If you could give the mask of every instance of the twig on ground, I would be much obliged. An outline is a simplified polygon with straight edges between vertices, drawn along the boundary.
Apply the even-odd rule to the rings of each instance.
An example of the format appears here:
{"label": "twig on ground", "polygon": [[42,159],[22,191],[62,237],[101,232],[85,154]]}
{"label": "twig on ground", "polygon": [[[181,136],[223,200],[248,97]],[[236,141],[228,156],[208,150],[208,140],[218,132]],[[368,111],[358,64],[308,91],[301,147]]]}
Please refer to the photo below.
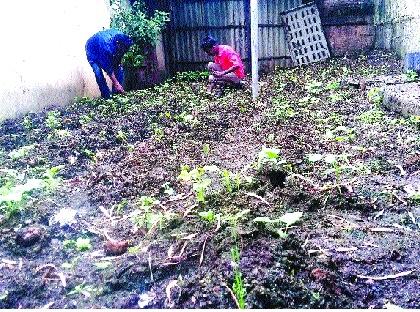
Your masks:
{"label": "twig on ground", "polygon": [[151,258],[151,254],[149,250],[148,255],[148,261],[150,273],[151,281],[154,282],[154,280],[152,271]]}
{"label": "twig on ground", "polygon": [[376,281],[391,279],[395,279],[401,277],[409,275],[415,271],[416,270],[410,270],[412,271],[407,271],[396,274],[394,274],[383,276],[371,276],[357,275],[358,278],[364,279],[368,279]]}
{"label": "twig on ground", "polygon": [[202,251],[200,256],[199,265],[201,266],[202,263],[204,258],[204,253],[207,240],[208,237],[206,236],[205,240],[203,244]]}
{"label": "twig on ground", "polygon": [[375,232],[394,232],[394,229],[390,228],[370,228],[370,231]]}
{"label": "twig on ground", "polygon": [[405,176],[407,173],[402,167],[401,165],[394,165],[400,170],[401,176]]}
{"label": "twig on ground", "polygon": [[318,185],[310,179],[303,176],[304,175],[297,174],[293,174],[289,176],[288,179],[293,178],[294,178],[294,177],[304,181],[308,183],[317,190],[321,189],[320,188],[319,185]]}
{"label": "twig on ground", "polygon": [[240,309],[240,305],[234,293],[231,289],[230,287],[225,284],[222,285],[225,286],[227,288],[236,304],[238,308],[239,309]]}
{"label": "twig on ground", "polygon": [[259,200],[265,204],[269,206],[270,206],[272,205],[263,198],[254,193],[247,193],[249,192],[245,193],[247,195],[251,197],[255,198]]}
{"label": "twig on ground", "polygon": [[186,209],[186,210],[183,215],[183,217],[189,216],[187,215],[195,208],[199,206],[196,204],[194,204],[192,205]]}

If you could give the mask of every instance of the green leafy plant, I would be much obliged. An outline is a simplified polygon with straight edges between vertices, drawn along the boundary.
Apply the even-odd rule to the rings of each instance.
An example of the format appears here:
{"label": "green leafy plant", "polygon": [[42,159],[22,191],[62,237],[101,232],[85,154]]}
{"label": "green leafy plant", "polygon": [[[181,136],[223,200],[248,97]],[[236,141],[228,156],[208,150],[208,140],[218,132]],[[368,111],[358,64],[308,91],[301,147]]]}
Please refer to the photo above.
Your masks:
{"label": "green leafy plant", "polygon": [[210,223],[214,222],[216,218],[216,216],[212,210],[207,211],[200,212],[197,214],[201,217],[200,218]]}
{"label": "green leafy plant", "polygon": [[187,182],[192,182],[193,189],[195,192],[197,201],[200,203],[205,204],[206,200],[206,194],[212,183],[212,180],[206,176],[206,172],[215,172],[220,170],[215,166],[210,166],[198,167],[191,170],[189,166],[182,166],[180,176],[179,174],[178,179]]}
{"label": "green leafy plant", "polygon": [[380,88],[374,87],[375,88],[372,88],[368,91],[367,96],[369,101],[377,106],[378,106],[382,103],[383,99],[383,93]]}
{"label": "green leafy plant", "polygon": [[238,247],[236,246],[235,246],[231,248],[231,257],[233,266],[233,270],[234,276],[232,288],[234,294],[237,300],[240,309],[244,309],[245,308],[246,298],[246,294],[247,296],[246,290],[240,269],[240,252]]}
{"label": "green leafy plant", "polygon": [[259,151],[256,167],[258,171],[261,171],[265,169],[276,170],[280,169],[280,165],[286,164],[285,163],[285,162],[280,156],[280,150],[277,148],[270,148],[263,146],[260,152]]}
{"label": "green leafy plant", "polygon": [[153,208],[161,203],[154,198],[149,196],[141,196],[138,203],[138,208],[137,212],[132,219],[133,223],[140,228],[145,228],[149,230],[153,228],[158,224],[160,229],[163,229],[167,222],[173,218],[174,214],[168,211],[159,211]]}
{"label": "green leafy plant", "polygon": [[[13,216],[17,213],[23,210],[26,204],[28,199],[34,190],[41,189],[44,187],[43,181],[39,179],[28,179],[24,182],[19,180],[17,176],[7,179],[2,179],[2,183],[0,189],[0,211],[4,213],[7,219]],[[13,172],[9,172],[9,174],[13,174]]]}
{"label": "green leafy plant", "polygon": [[409,70],[404,73],[406,74],[404,74],[407,80],[407,81],[412,82],[417,81],[419,77],[417,72],[413,70]]}
{"label": "green leafy plant", "polygon": [[316,95],[320,94],[323,90],[323,83],[318,81],[313,81],[305,85],[305,89],[306,89],[308,93]]}
{"label": "green leafy plant", "polygon": [[372,124],[377,123],[382,121],[384,116],[384,112],[378,109],[373,109],[363,113],[356,117],[357,120],[359,120],[364,123],[368,124]]}
{"label": "green leafy plant", "polygon": [[345,126],[339,126],[333,129],[327,129],[324,138],[328,140],[334,140],[338,142],[348,141],[352,141],[355,137],[355,132],[353,128],[349,128]]}
{"label": "green leafy plant", "polygon": [[35,144],[31,144],[31,145],[24,146],[18,149],[14,150],[9,153],[9,157],[13,160],[16,160],[24,157],[28,155],[28,153],[34,149],[35,149]]}
{"label": "green leafy plant", "polygon": [[91,297],[93,295],[98,293],[99,291],[98,289],[91,285],[86,285],[86,282],[84,282],[78,285],[67,294],[70,296],[82,294],[87,298]]}
{"label": "green leafy plant", "polygon": [[80,237],[76,239],[78,240],[64,240],[63,243],[63,247],[67,249],[73,249],[80,252],[83,252],[91,249],[92,247],[91,243],[89,238],[84,238]]}
{"label": "green leafy plant", "polygon": [[111,22],[112,27],[120,30],[124,33],[130,36],[133,41],[133,45],[123,58],[123,62],[127,67],[137,68],[143,65],[146,48],[155,44],[159,37],[159,36],[165,25],[169,20],[169,14],[165,12],[155,11],[153,16],[149,18],[146,13],[146,7],[142,1],[135,1],[132,6],[128,8],[124,8],[118,0],[115,0],[112,9],[113,12]]}
{"label": "green leafy plant", "polygon": [[118,130],[117,135],[116,133],[116,138],[119,142],[126,143],[128,139],[128,137],[126,133],[122,130]]}
{"label": "green leafy plant", "polygon": [[64,165],[60,165],[58,166],[52,167],[46,170],[43,176],[43,180],[46,186],[50,191],[54,190],[60,185],[61,181],[61,179],[57,177],[58,173],[65,167]]}
{"label": "green leafy plant", "polygon": [[52,130],[60,128],[61,126],[60,116],[61,116],[60,112],[56,111],[51,111],[47,113],[46,124],[46,126]]}
{"label": "green leafy plant", "polygon": [[33,129],[33,125],[34,126],[32,121],[30,117],[29,116],[25,116],[22,123],[23,127],[28,131]]}
{"label": "green leafy plant", "polygon": [[258,217],[253,220],[253,222],[266,224],[267,225],[273,225],[280,223],[286,224],[284,229],[280,228],[281,229],[275,228],[275,230],[274,230],[279,236],[283,238],[287,236],[287,231],[290,226],[296,223],[302,218],[303,214],[302,212],[294,212],[290,213],[286,213],[282,216],[276,219],[272,219],[268,217]]}

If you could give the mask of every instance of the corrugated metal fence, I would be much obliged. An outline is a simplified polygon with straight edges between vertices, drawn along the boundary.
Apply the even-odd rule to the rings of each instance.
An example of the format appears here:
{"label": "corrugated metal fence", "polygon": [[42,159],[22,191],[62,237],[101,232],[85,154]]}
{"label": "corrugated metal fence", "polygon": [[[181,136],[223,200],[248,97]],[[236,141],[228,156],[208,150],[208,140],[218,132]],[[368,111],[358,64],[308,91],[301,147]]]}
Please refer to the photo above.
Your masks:
{"label": "corrugated metal fence", "polygon": [[[166,0],[166,9],[171,13],[171,20],[165,32],[164,37],[166,60],[171,75],[177,71],[202,70],[210,59],[200,48],[201,39],[208,34],[218,38],[221,43],[233,46],[240,54],[247,65],[249,58],[247,28],[249,24],[248,14],[249,8],[249,0]],[[261,69],[271,69],[276,65],[284,67],[291,65],[291,61],[288,50],[284,27],[281,21],[281,12],[300,6],[303,0],[259,0],[259,22],[260,40],[259,53]]]}

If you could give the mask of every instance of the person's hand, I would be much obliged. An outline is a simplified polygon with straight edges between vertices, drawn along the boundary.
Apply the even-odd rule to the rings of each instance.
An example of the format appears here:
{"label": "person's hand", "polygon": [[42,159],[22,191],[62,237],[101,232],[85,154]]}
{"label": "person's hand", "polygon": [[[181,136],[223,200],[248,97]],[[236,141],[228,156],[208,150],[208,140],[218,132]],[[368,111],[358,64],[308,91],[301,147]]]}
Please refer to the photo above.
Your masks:
{"label": "person's hand", "polygon": [[216,71],[212,74],[217,78],[219,78],[225,75],[225,73],[224,72]]}
{"label": "person's hand", "polygon": [[119,93],[124,93],[125,91],[123,87],[119,84],[116,84],[114,87],[116,92]]}

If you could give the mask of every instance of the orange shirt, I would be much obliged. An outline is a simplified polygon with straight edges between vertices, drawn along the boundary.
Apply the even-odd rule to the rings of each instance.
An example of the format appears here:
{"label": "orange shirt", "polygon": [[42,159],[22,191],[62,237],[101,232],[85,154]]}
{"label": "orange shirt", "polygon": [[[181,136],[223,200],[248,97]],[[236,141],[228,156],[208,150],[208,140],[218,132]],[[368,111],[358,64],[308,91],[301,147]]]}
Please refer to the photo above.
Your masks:
{"label": "orange shirt", "polygon": [[234,71],[234,72],[238,78],[243,79],[245,76],[243,63],[238,53],[231,47],[227,45],[219,45],[219,51],[218,55],[214,56],[214,61],[215,63],[220,65],[222,69],[222,70],[226,70],[230,68],[235,65],[237,65],[240,67],[238,69]]}

